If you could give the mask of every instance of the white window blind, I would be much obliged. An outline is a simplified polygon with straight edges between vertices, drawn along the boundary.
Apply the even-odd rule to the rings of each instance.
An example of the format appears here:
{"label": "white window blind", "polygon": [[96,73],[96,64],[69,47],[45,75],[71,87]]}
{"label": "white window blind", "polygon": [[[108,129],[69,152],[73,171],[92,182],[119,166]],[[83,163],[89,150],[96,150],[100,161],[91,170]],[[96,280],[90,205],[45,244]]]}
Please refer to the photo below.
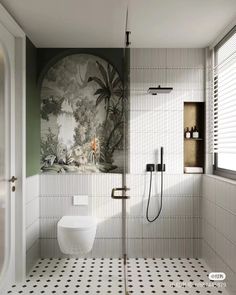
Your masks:
{"label": "white window blind", "polygon": [[236,32],[231,35],[229,39],[219,45],[215,50],[214,84],[214,92],[213,90],[214,97],[213,112],[214,124],[214,152],[217,153],[217,166],[224,169],[236,171]]}

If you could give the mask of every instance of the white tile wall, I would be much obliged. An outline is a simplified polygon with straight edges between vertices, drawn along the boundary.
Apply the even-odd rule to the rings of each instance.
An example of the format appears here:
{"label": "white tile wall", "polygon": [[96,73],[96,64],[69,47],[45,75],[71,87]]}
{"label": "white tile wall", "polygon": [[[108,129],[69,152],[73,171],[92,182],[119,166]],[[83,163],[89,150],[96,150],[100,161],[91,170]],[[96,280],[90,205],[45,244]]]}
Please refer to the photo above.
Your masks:
{"label": "white tile wall", "polygon": [[[65,257],[59,249],[56,237],[56,229],[57,223],[62,216],[67,215],[92,215],[98,217],[98,224],[96,238],[92,252],[87,255],[98,257],[113,255],[110,257],[121,257],[121,242],[122,235],[121,228],[122,224],[121,213],[122,213],[121,202],[111,199],[110,195],[113,187],[121,187],[121,175],[117,174],[94,174],[86,175],[82,174],[72,175],[44,175],[40,175],[40,239],[41,257]],[[88,195],[88,206],[73,206],[73,195],[79,195],[84,194]],[[113,249],[108,248],[113,246]]]}
{"label": "white tile wall", "polygon": [[[131,67],[130,78],[131,82],[130,113],[130,173],[127,178],[128,185],[131,189],[130,194],[132,198],[128,202],[128,233],[129,239],[128,243],[129,255],[136,253],[145,257],[160,256],[168,257],[173,256],[192,256],[200,254],[201,222],[200,206],[201,200],[201,175],[183,175],[183,101],[204,101],[204,49],[131,49]],[[166,171],[164,177],[164,187],[163,210],[159,219],[153,224],[147,223],[145,219],[149,179],[145,172],[146,163],[159,163],[159,153],[161,145],[165,147],[164,155],[166,166]],[[160,175],[153,175],[152,201],[149,216],[154,217],[158,208],[159,200],[157,196],[160,192]],[[147,95],[147,88],[160,85],[174,87],[173,91],[169,95],[162,94],[155,96]]]}
{"label": "white tile wall", "polygon": [[[150,238],[159,240],[164,239],[167,243],[169,239],[186,239],[187,243],[193,245],[190,241],[201,238],[199,225],[200,219],[200,190],[195,188],[200,180],[198,175],[167,175],[164,182],[164,187],[163,210],[160,218],[156,223],[150,224],[144,219],[147,201],[147,190],[148,176],[144,174],[140,175],[128,175],[127,177],[128,186],[132,188],[130,192],[131,199],[127,201],[127,226],[128,236],[130,240],[146,239]],[[59,249],[56,245],[56,225],[61,216],[66,215],[79,215],[90,214],[99,218],[98,228],[96,237],[97,243],[106,245],[99,251],[94,251],[89,255],[94,255],[103,251],[105,256],[105,246],[109,244],[108,240],[121,239],[122,235],[121,229],[122,221],[121,216],[122,210],[120,201],[113,200],[110,196],[96,196],[95,192],[93,196],[89,195],[89,204],[87,209],[85,206],[73,206],[72,200],[72,196],[55,196],[51,188],[47,189],[43,186],[42,191],[47,195],[40,195],[40,225],[41,253],[42,257],[50,257],[55,249],[54,255],[58,254]],[[155,216],[159,203],[159,199],[156,194],[159,190],[160,179],[157,174],[153,176],[157,180],[154,187],[150,213],[150,217]],[[96,187],[101,183],[101,179],[100,175],[93,175],[93,180],[92,184]],[[60,178],[61,187],[68,180],[62,175],[54,175],[53,178]],[[44,186],[44,182],[48,175],[40,175],[41,185]],[[108,176],[112,184],[118,176],[112,174]],[[147,258],[149,252],[144,247],[142,250],[142,255]],[[85,175],[77,175],[78,184]],[[131,240],[128,247],[132,250],[134,244]],[[50,251],[43,249],[46,245],[50,245]],[[93,192],[96,190],[90,185],[89,191]],[[80,189],[74,191],[70,193],[78,194]],[[56,186],[54,191],[59,192]],[[156,256],[162,253],[157,251]],[[59,183],[56,179],[52,182]],[[144,245],[140,241],[139,246]],[[180,252],[176,252],[177,257]],[[64,190],[63,195],[67,194]],[[130,255],[133,255],[131,251]]]}
{"label": "white tile wall", "polygon": [[26,204],[33,200],[39,196],[39,175],[35,175],[33,176],[27,177],[26,184]]}
{"label": "white tile wall", "polygon": [[[171,174],[175,173],[182,174],[183,168],[183,105],[184,101],[204,101],[204,49],[131,49],[131,69],[130,78],[131,82],[130,125],[130,172],[139,174],[145,172],[145,163],[157,160],[157,153],[160,146],[164,146],[165,150],[165,159],[167,166],[166,174]],[[160,84],[173,87],[173,91],[169,95],[164,94],[153,96],[147,94],[147,89],[152,86],[156,86]]]}
{"label": "white tile wall", "polygon": [[27,177],[26,182],[26,238],[26,268],[27,272],[29,271],[39,257],[39,176],[35,175],[30,177]]}
{"label": "white tile wall", "polygon": [[50,196],[44,197],[46,196],[41,196],[40,199],[40,218],[55,217],[60,217],[64,215],[88,215],[86,206],[77,206],[73,205],[73,198],[72,196],[62,197]]}
{"label": "white tile wall", "polygon": [[[93,248],[91,252],[86,255],[79,257],[83,257],[110,258],[121,258],[122,256],[122,239],[114,238],[103,239],[101,238],[96,238],[94,242]],[[40,254],[41,258],[57,257],[69,257],[60,251],[57,239],[47,239],[41,238],[40,241]]]}
{"label": "white tile wall", "polygon": [[[131,132],[130,137],[130,150],[131,154],[154,154],[154,155],[159,151],[159,147],[161,146],[165,147],[165,154],[166,158],[169,154],[181,154],[181,153],[183,149],[183,136],[182,132],[175,133],[169,132],[157,132],[159,133],[145,132],[142,133],[138,132]],[[135,171],[130,171],[133,173],[138,173]],[[178,124],[177,120],[175,124]]]}
{"label": "white tile wall", "polygon": [[39,238],[39,219],[37,219],[31,226],[27,227],[26,232],[26,238],[27,236],[26,243],[26,249],[29,250]]}
{"label": "white tile wall", "polygon": [[38,259],[40,258],[40,246],[39,239],[35,241],[35,242],[32,246],[27,252],[26,267],[27,273],[29,273],[29,272],[35,264]]}
{"label": "white tile wall", "polygon": [[102,174],[62,174],[56,175],[44,174],[40,179],[40,196],[70,196],[83,194],[91,196],[110,196],[111,189],[120,185],[123,177],[119,174],[108,174],[110,173]]}
{"label": "white tile wall", "polygon": [[181,49],[174,49],[170,48],[172,49],[167,49],[167,67],[170,68],[187,68],[193,69],[191,68],[203,69],[204,67],[204,50],[194,49],[189,49],[185,48]]}
{"label": "white tile wall", "polygon": [[[103,239],[112,238],[122,238],[121,222],[121,218],[114,218],[108,219],[104,218],[102,219],[98,219],[96,238]],[[57,237],[57,222],[58,222],[60,218],[41,218],[40,225],[40,237],[44,239],[56,239]]]}
{"label": "white tile wall", "polygon": [[33,224],[39,217],[39,196],[36,197],[31,200],[31,201],[26,204],[26,228],[27,228]]}
{"label": "white tile wall", "polygon": [[136,49],[131,49],[130,64],[131,68],[165,68],[167,55],[167,50],[163,48],[164,49],[158,49],[158,50],[154,48],[147,49],[149,48],[143,49],[138,48]]}
{"label": "white tile wall", "polygon": [[167,49],[163,48],[157,49],[153,48],[149,49],[147,48],[143,49],[139,48],[131,48],[131,68],[190,68],[197,68],[201,69],[204,68],[204,50],[191,48],[193,49],[181,48],[183,49],[177,48],[169,48]]}
{"label": "white tile wall", "polygon": [[219,177],[208,175],[204,175],[203,180],[203,200],[202,204],[203,250],[203,257],[213,270],[214,271],[222,271],[226,273],[227,279],[227,285],[232,292],[236,292],[236,285],[235,281],[236,275],[236,236],[235,232],[236,222],[236,182],[227,180]]}
{"label": "white tile wall", "polygon": [[200,89],[180,89],[182,90],[175,89],[170,93],[168,95],[168,99],[166,98],[166,94],[160,94],[157,96],[153,96],[147,93],[147,89],[142,90],[136,89],[131,89],[130,106],[131,111],[161,111],[176,110],[183,111],[183,101],[195,101],[199,102],[204,101],[204,92]]}

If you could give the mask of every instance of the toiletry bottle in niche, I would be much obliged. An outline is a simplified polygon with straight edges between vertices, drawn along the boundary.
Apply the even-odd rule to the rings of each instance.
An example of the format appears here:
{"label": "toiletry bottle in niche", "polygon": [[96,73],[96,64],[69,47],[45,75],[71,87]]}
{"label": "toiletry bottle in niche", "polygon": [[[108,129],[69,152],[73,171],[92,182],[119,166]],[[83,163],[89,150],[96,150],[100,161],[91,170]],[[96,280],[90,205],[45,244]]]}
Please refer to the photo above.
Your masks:
{"label": "toiletry bottle in niche", "polygon": [[191,138],[193,138],[193,135],[194,127],[191,127],[190,134],[191,134]]}
{"label": "toiletry bottle in niche", "polygon": [[192,133],[192,138],[196,139],[199,138],[199,132],[196,126],[195,125]]}
{"label": "toiletry bottle in niche", "polygon": [[191,133],[188,127],[187,126],[185,133],[185,137],[186,139],[190,139],[191,137]]}

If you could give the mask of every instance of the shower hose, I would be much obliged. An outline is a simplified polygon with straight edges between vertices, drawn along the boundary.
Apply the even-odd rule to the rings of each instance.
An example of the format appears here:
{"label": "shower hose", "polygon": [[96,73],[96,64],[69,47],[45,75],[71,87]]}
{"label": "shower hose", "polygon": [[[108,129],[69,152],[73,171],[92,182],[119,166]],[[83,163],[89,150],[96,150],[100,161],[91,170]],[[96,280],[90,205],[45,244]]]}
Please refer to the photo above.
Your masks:
{"label": "shower hose", "polygon": [[161,171],[161,189],[160,202],[160,206],[156,216],[152,219],[149,218],[149,209],[151,197],[152,185],[152,170],[150,173],[150,183],[149,188],[148,201],[146,211],[146,218],[149,223],[150,221],[150,223],[155,221],[160,215],[162,208],[163,191],[163,171]]}

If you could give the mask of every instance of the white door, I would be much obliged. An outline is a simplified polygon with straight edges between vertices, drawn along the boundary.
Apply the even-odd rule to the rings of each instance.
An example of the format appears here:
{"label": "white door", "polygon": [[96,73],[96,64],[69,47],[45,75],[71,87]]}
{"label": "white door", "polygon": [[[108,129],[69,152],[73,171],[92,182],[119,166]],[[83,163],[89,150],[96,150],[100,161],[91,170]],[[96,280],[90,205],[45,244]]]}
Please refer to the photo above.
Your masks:
{"label": "white door", "polygon": [[0,22],[0,285],[14,280],[15,272],[15,243],[14,239],[15,235],[15,208],[14,187],[18,183],[9,181],[15,174],[15,94],[15,38]]}

